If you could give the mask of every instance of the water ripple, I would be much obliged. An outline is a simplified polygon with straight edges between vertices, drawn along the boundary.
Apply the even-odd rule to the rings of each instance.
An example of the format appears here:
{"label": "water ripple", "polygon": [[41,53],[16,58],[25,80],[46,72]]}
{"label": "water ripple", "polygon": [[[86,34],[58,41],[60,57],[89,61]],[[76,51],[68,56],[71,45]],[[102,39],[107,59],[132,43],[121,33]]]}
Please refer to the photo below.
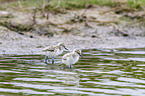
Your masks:
{"label": "water ripple", "polygon": [[128,96],[145,96],[145,68],[144,70],[145,64],[145,53],[144,48],[134,49],[126,49],[116,49],[115,51],[107,50],[101,50],[95,49],[89,50],[85,50],[84,55],[83,53],[84,58],[80,58],[79,62],[73,65],[73,69],[68,69],[65,65],[61,63],[61,56],[55,59],[55,65],[49,64],[46,66],[44,62],[44,56],[40,55],[34,55],[4,56],[0,58],[0,94],[6,96],[13,94],[16,96],[23,95],[48,95],[56,96],[54,95],[63,96],[81,96],[79,95],[86,96],[123,96],[121,95]]}

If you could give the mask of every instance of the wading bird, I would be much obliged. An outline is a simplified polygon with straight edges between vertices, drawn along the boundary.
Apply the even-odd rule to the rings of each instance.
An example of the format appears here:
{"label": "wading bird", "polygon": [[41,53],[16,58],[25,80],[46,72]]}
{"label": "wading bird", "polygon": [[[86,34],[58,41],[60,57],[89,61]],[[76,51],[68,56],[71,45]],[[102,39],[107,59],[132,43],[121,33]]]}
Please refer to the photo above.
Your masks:
{"label": "wading bird", "polygon": [[63,56],[62,58],[62,62],[66,64],[66,66],[67,64],[69,68],[72,68],[72,64],[74,64],[79,60],[79,56],[81,56],[83,58],[81,50],[76,48],[76,49],[73,50],[73,52],[68,53]]}
{"label": "wading bird", "polygon": [[43,50],[43,52],[47,52],[45,59],[45,63],[47,64],[47,61],[48,57],[52,57],[52,64],[54,64],[54,57],[59,56],[57,55],[63,54],[61,53],[65,50],[63,49],[69,50],[65,47],[64,43],[60,42],[62,43],[59,43],[56,45],[45,47]]}

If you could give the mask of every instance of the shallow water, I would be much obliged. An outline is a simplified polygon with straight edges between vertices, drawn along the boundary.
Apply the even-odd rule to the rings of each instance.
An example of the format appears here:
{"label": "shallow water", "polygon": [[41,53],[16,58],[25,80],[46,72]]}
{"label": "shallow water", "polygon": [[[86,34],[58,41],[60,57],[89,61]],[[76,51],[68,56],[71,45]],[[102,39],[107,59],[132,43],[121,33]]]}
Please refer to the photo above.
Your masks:
{"label": "shallow water", "polygon": [[145,48],[140,48],[136,49],[127,49],[105,50],[99,50],[95,49],[89,50],[83,50],[83,54],[84,58],[80,58],[80,61],[74,65],[72,69],[68,69],[65,65],[61,63],[61,56],[55,59],[55,65],[49,64],[47,67],[44,63],[44,56],[38,55],[29,55],[9,56],[5,55],[0,58],[0,95],[7,96],[11,95],[13,96],[26,95],[55,96],[89,96],[122,96],[120,95],[129,96],[145,96]]}

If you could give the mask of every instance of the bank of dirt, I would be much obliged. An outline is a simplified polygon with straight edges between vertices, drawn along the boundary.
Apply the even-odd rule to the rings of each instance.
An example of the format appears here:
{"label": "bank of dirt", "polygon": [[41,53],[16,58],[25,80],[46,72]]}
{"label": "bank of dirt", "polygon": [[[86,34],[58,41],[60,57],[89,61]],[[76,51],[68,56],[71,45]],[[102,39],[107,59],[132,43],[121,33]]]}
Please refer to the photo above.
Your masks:
{"label": "bank of dirt", "polygon": [[93,49],[91,48],[100,49],[107,48],[111,49],[118,48],[130,48],[145,47],[145,26],[144,22],[138,20],[134,20],[134,18],[126,18],[125,19],[124,14],[116,14],[114,10],[113,10],[109,7],[104,7],[96,6],[94,7],[86,10],[86,9],[77,10],[73,11],[68,11],[64,14],[49,14],[49,19],[47,18],[41,18],[41,14],[39,12],[34,15],[36,15],[35,19],[36,23],[33,27],[32,30],[19,30],[15,29],[15,26],[21,26],[22,29],[24,27],[22,26],[28,27],[32,24],[34,23],[34,16],[33,18],[34,13],[32,12],[24,14],[23,12],[19,11],[15,11],[9,10],[9,12],[12,16],[8,20],[2,19],[5,25],[7,21],[11,25],[8,27],[4,25],[0,25],[0,54],[45,54],[41,52],[43,48],[49,45],[58,44],[56,43],[62,42],[71,50],[77,47],[77,48],[86,49]]}

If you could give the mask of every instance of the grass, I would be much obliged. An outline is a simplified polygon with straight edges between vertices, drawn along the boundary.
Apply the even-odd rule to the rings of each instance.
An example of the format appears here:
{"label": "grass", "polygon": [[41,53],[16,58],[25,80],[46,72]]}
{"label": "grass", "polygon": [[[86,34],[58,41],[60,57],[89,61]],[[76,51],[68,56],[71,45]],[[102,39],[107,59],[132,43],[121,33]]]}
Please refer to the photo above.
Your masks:
{"label": "grass", "polygon": [[138,9],[142,7],[145,7],[145,0],[128,0],[127,3],[127,4],[130,8],[134,8]]}
{"label": "grass", "polygon": [[105,6],[109,6],[113,7],[118,6],[121,4],[126,4],[127,7],[132,8],[140,9],[142,6],[145,7],[145,0],[20,0],[20,2],[18,2],[18,0],[14,1],[13,3],[9,4],[8,3],[8,7],[13,7],[11,6],[16,7],[20,6],[25,7],[42,7],[44,3],[45,4],[47,5],[48,3],[51,7],[51,8],[55,9],[56,8],[73,9],[78,9],[85,8],[86,6],[86,4],[91,4]]}

